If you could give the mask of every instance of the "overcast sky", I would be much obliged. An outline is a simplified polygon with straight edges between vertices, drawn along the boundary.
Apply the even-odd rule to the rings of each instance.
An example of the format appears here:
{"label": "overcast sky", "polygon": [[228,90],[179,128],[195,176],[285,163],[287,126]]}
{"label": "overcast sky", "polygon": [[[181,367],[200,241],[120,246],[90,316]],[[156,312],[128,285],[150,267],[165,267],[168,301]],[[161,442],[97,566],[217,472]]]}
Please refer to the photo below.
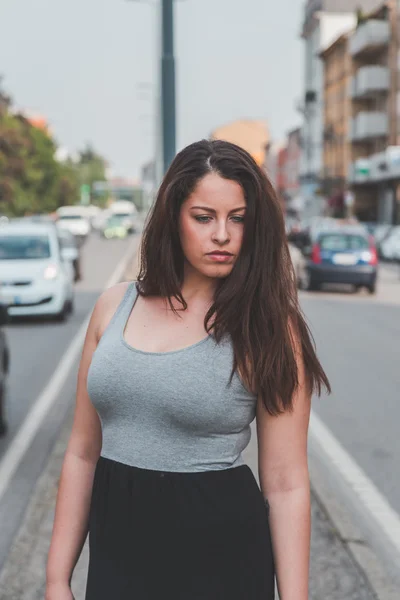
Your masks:
{"label": "overcast sky", "polygon": [[[5,78],[4,85],[18,106],[45,115],[58,142],[72,151],[82,147],[88,140],[110,161],[116,173],[127,176],[137,176],[141,165],[152,156],[155,132],[155,93],[157,88],[159,40],[157,0],[142,2],[122,0],[0,0],[0,72]],[[300,118],[294,107],[302,91],[303,53],[299,35],[304,0],[177,0],[175,4],[175,49],[177,64],[178,148],[210,134],[212,128],[237,118],[268,119],[273,139],[280,139],[287,130],[299,124]]]}

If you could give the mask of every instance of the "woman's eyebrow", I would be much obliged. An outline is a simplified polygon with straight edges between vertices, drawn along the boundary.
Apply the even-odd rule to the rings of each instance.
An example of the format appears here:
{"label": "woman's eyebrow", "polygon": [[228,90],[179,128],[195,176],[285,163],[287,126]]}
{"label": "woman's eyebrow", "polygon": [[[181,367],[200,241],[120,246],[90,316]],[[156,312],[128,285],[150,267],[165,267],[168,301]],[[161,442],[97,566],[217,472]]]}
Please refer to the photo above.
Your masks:
{"label": "woman's eyebrow", "polygon": [[[211,207],[199,206],[192,206],[191,209],[197,209],[216,214],[216,213],[215,209],[209,208]],[[231,210],[229,213],[229,214],[240,211],[245,210],[246,210],[246,206],[242,206]]]}

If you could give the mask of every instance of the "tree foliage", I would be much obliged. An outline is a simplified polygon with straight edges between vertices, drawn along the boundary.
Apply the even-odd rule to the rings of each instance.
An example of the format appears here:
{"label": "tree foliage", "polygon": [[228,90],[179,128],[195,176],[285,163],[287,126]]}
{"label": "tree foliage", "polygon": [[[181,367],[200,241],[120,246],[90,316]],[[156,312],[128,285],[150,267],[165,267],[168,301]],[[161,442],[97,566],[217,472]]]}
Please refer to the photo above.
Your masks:
{"label": "tree foliage", "polygon": [[77,160],[68,159],[60,162],[56,157],[57,145],[48,131],[33,124],[23,115],[13,111],[11,99],[2,88],[0,77],[0,212],[9,216],[20,216],[30,213],[52,212],[59,206],[77,203],[80,198],[80,185],[85,184],[92,186],[94,181],[105,180],[105,160],[88,145],[79,155]]}

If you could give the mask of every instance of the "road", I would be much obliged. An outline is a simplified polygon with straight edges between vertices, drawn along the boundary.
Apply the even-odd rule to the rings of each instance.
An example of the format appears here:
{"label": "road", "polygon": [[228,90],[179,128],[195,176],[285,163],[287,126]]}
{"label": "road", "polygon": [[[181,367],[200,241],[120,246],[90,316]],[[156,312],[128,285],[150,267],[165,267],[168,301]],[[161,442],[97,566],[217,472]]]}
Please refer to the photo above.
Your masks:
{"label": "road", "polygon": [[[400,331],[400,285],[398,271],[383,267],[377,295],[353,294],[344,289],[315,293],[301,293],[301,303],[314,334],[319,355],[332,383],[333,395],[313,402],[313,409],[398,513],[400,513],[400,480],[396,475],[400,461],[400,449],[398,427],[400,420],[400,405],[397,401],[400,378],[398,343]],[[9,413],[10,435],[0,443],[0,457],[4,454],[25,417],[29,408],[45,386],[64,354],[65,350],[87,316],[118,262],[127,250],[129,241],[105,241],[93,235],[84,248],[84,279],[76,287],[76,312],[67,324],[45,323],[41,322],[13,324],[8,329],[12,358],[10,389],[11,404]],[[57,439],[62,423],[74,398],[76,363],[59,398],[43,424],[0,504],[0,520],[2,531],[0,542],[0,568],[5,559],[27,505],[35,483],[43,469],[50,451]],[[329,554],[330,535],[326,534],[326,555]],[[322,527],[322,516],[315,517],[315,524]],[[47,516],[47,526],[51,527],[51,517]],[[321,541],[316,541],[313,548],[318,548]],[[314,503],[313,511],[319,510]],[[357,599],[365,596],[353,595]]]}
{"label": "road", "polygon": [[332,396],[314,400],[313,409],[389,501],[393,508],[400,514],[400,480],[398,476],[400,461],[400,439],[399,435],[400,411],[399,393],[400,385],[399,351],[400,329],[400,278],[397,270],[383,267],[377,297],[344,291],[301,294],[301,303],[315,338],[320,359],[327,372],[333,388]]}
{"label": "road", "polygon": [[[126,254],[130,244],[135,243],[135,237],[124,240],[104,240],[94,233],[82,248],[83,279],[76,284],[75,297],[75,312],[65,324],[42,320],[13,322],[6,328],[10,347],[11,367],[9,382],[9,395],[8,412],[9,434],[0,441],[0,462],[12,443],[28,412],[51,378],[70,343],[76,335],[117,265]],[[0,540],[0,566],[6,556],[8,548],[25,509],[34,485],[43,468],[75,391],[77,360],[74,367],[53,407],[46,418],[28,452],[14,476],[7,492],[0,503],[0,520],[2,534]]]}

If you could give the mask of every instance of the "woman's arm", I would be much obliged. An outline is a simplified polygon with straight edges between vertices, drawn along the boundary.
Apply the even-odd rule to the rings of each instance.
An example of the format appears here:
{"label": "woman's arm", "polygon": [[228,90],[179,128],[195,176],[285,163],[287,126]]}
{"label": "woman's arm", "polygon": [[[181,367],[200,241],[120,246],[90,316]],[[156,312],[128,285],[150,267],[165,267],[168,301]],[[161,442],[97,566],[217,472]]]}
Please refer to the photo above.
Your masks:
{"label": "woman's arm", "polygon": [[270,524],[279,596],[281,600],[308,600],[309,564],[311,527],[310,504],[310,487],[307,454],[307,441],[311,404],[311,395],[306,389],[304,381],[304,366],[298,342],[295,346],[298,367],[299,387],[293,399],[293,412],[286,412],[274,418],[266,410],[260,399],[257,404],[257,425],[259,472],[261,489],[270,506]]}
{"label": "woman's arm", "polygon": [[87,390],[87,376],[92,357],[102,333],[122,298],[128,284],[120,284],[108,290],[100,297],[94,309],[87,331],[78,374],[75,412],[73,425],[63,464],[58,493],[53,531],[46,571],[46,600],[58,600],[62,598],[73,598],[67,594],[70,587],[73,571],[78,560],[88,532],[88,522],[93,482],[96,465],[101,451],[102,437],[100,421],[97,413],[89,398]]}

